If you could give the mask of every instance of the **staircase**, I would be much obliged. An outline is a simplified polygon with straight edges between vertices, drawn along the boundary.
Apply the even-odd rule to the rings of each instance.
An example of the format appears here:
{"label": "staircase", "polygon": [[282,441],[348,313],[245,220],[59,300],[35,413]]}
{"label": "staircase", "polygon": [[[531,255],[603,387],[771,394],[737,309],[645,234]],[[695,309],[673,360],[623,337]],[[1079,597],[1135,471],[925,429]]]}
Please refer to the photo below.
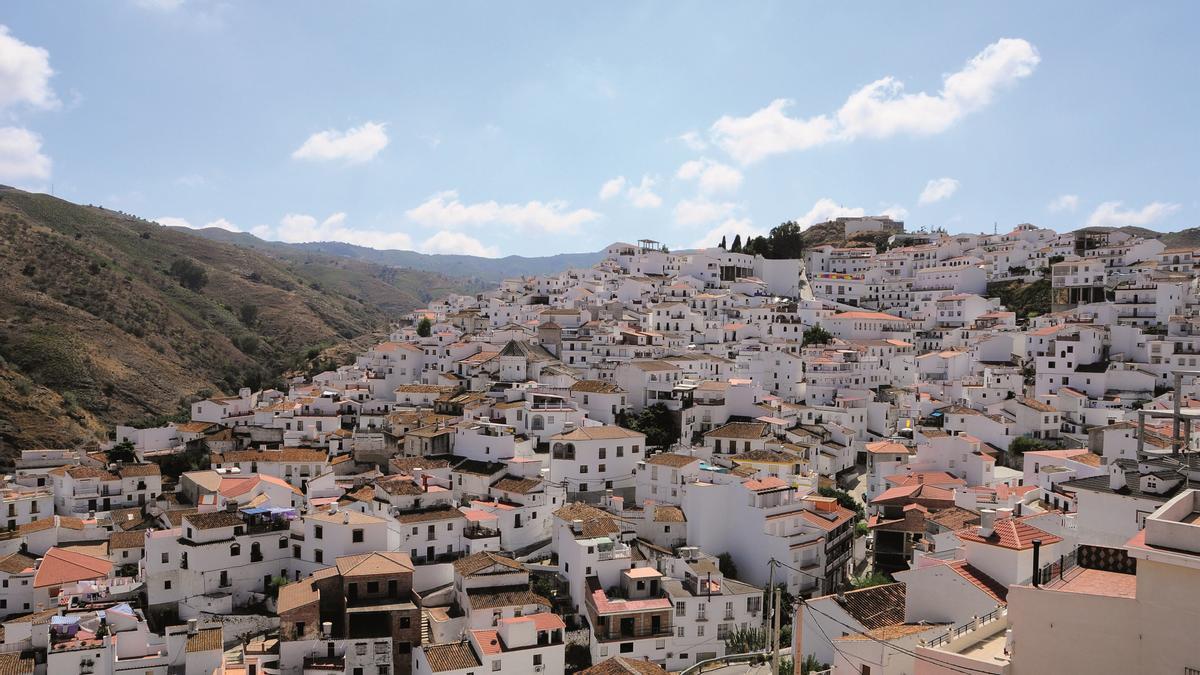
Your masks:
{"label": "staircase", "polygon": [[421,639],[420,644],[425,645],[431,642],[431,634],[430,617],[428,611],[422,609],[421,618],[421,630],[420,635]]}

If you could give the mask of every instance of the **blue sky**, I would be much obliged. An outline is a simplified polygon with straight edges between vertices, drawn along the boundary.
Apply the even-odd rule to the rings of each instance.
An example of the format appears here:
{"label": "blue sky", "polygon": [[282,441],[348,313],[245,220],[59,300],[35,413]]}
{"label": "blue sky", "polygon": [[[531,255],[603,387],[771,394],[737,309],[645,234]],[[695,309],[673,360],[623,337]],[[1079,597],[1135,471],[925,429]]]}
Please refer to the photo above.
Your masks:
{"label": "blue sky", "polygon": [[227,3],[204,0],[115,0],[102,2],[12,4],[0,21],[0,182],[119,209],[168,223],[226,227],[284,241],[339,240],[382,248],[496,255],[594,251],[612,241],[650,237],[677,247],[714,243],[725,233],[760,233],[789,218],[807,224],[838,215],[892,213],[914,226],[943,226],[952,231],[989,231],[1027,221],[1064,230],[1091,223],[1175,229],[1199,225],[1200,139],[1195,122],[1200,96],[1200,49],[1194,38],[1200,7],[1192,3],[1121,4],[1075,3],[616,3]]}

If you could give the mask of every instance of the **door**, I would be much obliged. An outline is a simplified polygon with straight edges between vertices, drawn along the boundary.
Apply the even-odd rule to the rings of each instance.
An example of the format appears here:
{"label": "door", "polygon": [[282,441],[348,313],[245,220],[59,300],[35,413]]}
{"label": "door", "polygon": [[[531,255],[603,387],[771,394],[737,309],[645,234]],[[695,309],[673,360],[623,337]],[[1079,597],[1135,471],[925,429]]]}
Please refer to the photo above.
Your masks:
{"label": "door", "polygon": [[395,580],[388,580],[388,596],[395,599],[398,598],[398,582]]}
{"label": "door", "polygon": [[264,589],[264,593],[268,593],[270,589],[271,581],[272,577],[270,574],[266,574],[263,578]]}
{"label": "door", "polygon": [[435,549],[433,546],[429,546],[426,553],[427,561],[432,561],[435,557]]}
{"label": "door", "polygon": [[661,632],[661,616],[657,615],[653,615],[651,618],[651,631],[653,634],[657,634]]}

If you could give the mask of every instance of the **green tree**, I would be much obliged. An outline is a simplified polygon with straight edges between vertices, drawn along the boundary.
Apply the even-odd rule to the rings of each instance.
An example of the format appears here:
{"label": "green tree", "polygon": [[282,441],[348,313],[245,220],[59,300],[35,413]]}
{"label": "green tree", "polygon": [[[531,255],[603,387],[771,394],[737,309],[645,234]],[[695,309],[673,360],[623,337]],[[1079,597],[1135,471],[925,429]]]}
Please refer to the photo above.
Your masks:
{"label": "green tree", "polygon": [[736,234],[729,251],[731,252],[738,253],[742,252],[742,243],[741,234]]}
{"label": "green tree", "polygon": [[432,327],[432,323],[428,317],[424,317],[418,322],[417,329],[417,333],[419,337],[428,337],[431,335]]}
{"label": "green tree", "polygon": [[1027,436],[1020,436],[1013,439],[1010,443],[1008,450],[1009,454],[1020,455],[1030,451],[1034,451],[1044,449],[1048,446],[1044,441]]}
{"label": "green tree", "polygon": [[718,555],[719,570],[724,577],[736,580],[738,576],[738,571],[734,560],[729,552],[724,552]]}
{"label": "green tree", "polygon": [[668,448],[679,440],[680,431],[674,415],[660,402],[642,409],[641,413],[631,414],[622,413],[617,418],[618,425],[646,435],[646,442],[649,447]]}
{"label": "green tree", "polygon": [[893,583],[892,579],[882,572],[876,571],[869,574],[851,578],[851,585],[854,590]]}
{"label": "green tree", "polygon": [[812,344],[828,344],[833,341],[833,336],[819,324],[817,324],[805,330],[802,337],[802,346],[806,346]]}
{"label": "green tree", "polygon": [[765,650],[767,646],[767,631],[761,627],[748,626],[744,628],[738,628],[729,633],[725,639],[726,654],[742,654]]}
{"label": "green tree", "polygon": [[[829,669],[829,664],[825,664],[817,660],[815,656],[810,654],[801,663],[801,671],[802,675],[807,675]],[[784,675],[785,671],[781,667],[779,675]],[[785,673],[793,673],[790,667]],[[789,665],[791,666],[791,659],[789,658]]]}
{"label": "green tree", "polygon": [[208,283],[208,275],[204,268],[192,260],[185,258],[178,258],[170,265],[169,272],[184,288],[197,292]]}
{"label": "green tree", "polygon": [[112,462],[120,462],[131,463],[137,461],[135,448],[132,442],[127,440],[117,444],[113,448],[108,451],[108,459]]}
{"label": "green tree", "polygon": [[804,249],[803,229],[795,221],[788,221],[773,228],[768,236],[769,246],[769,253],[763,253],[765,257],[777,259],[797,259],[803,257]]}
{"label": "green tree", "polygon": [[254,326],[258,320],[259,309],[255,304],[245,303],[239,307],[239,318],[242,323],[247,326],[250,327]]}
{"label": "green tree", "polygon": [[724,234],[719,244],[719,248],[724,249],[728,248],[727,247],[727,242],[726,237]]}

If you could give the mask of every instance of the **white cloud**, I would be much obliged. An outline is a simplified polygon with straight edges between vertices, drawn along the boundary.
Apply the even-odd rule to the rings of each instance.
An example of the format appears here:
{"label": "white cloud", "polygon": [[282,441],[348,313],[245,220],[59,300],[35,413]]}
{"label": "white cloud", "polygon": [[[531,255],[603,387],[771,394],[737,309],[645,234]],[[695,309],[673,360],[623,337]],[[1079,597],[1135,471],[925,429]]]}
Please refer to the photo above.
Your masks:
{"label": "white cloud", "polygon": [[711,130],[714,142],[740,163],[749,164],[775,154],[803,150],[826,143],[834,139],[836,131],[835,123],[826,116],[822,115],[805,120],[790,118],[783,111],[794,103],[786,99],[776,99],[766,107],[759,110],[746,117],[723,116],[712,125]]}
{"label": "white cloud", "polygon": [[618,176],[607,181],[603,184],[599,193],[600,200],[608,200],[621,194],[626,185],[627,181],[624,176]]}
{"label": "white cloud", "polygon": [[938,202],[946,199],[952,196],[957,190],[960,184],[958,180],[947,177],[929,180],[920,195],[918,201],[918,205],[926,205]]}
{"label": "white cloud", "polygon": [[0,131],[0,181],[20,183],[26,181],[44,181],[50,177],[52,164],[51,159],[42,152],[41,136],[24,128],[12,127],[2,127]]}
{"label": "white cloud", "polygon": [[59,101],[50,86],[49,81],[54,72],[49,64],[49,54],[46,49],[29,45],[12,36],[6,26],[0,25],[0,109],[19,104],[27,104],[37,108],[50,109],[59,106]]}
{"label": "white cloud", "polygon": [[680,225],[700,225],[714,222],[729,217],[738,206],[732,202],[715,202],[701,197],[693,200],[682,200],[676,204],[673,213],[675,222]]}
{"label": "white cloud", "polygon": [[779,99],[746,117],[723,116],[712,125],[710,132],[715,142],[740,163],[749,164],[775,154],[808,149],[837,140],[850,141],[860,138],[885,138],[900,134],[927,135],[942,132],[966,115],[989,104],[999,91],[1030,75],[1041,60],[1037,50],[1026,40],[1006,38],[989,45],[957,72],[944,76],[942,89],[934,95],[923,92],[905,93],[903,83],[890,76],[879,79],[852,93],[834,115],[823,114],[805,119],[789,117],[784,111],[794,103],[787,99]]}
{"label": "white cloud", "polygon": [[584,208],[570,210],[567,202],[559,200],[546,202],[530,201],[523,204],[504,204],[492,201],[464,204],[455,190],[436,193],[423,203],[407,211],[406,215],[412,221],[425,226],[441,229],[452,229],[466,226],[507,225],[519,230],[552,233],[572,233],[577,231],[581,225],[600,219],[600,213]]}
{"label": "white cloud", "polygon": [[706,233],[692,244],[692,248],[709,248],[718,246],[723,237],[727,238],[727,245],[731,245],[735,236],[742,235],[744,244],[745,239],[754,236],[765,236],[767,232],[754,226],[750,220],[745,218],[741,219],[730,218],[724,221]]}
{"label": "white cloud", "polygon": [[368,122],[360,126],[341,131],[332,129],[314,133],[296,150],[292,153],[292,158],[321,161],[342,161],[349,164],[361,163],[371,160],[388,145],[389,141],[384,123]]}
{"label": "white cloud", "polygon": [[1079,196],[1072,194],[1064,194],[1059,196],[1049,203],[1048,210],[1052,212],[1060,212],[1065,211],[1074,212],[1078,208],[1079,200]]}
{"label": "white cloud", "polygon": [[894,220],[898,221],[902,221],[906,220],[909,214],[908,210],[901,205],[894,204],[885,206],[877,212],[880,215],[888,216]]}
{"label": "white cloud", "polygon": [[865,215],[865,209],[856,207],[850,208],[841,206],[829,198],[820,198],[808,212],[795,220],[804,230],[815,224],[826,222],[838,217],[860,217]]}
{"label": "white cloud", "polygon": [[631,186],[627,191],[626,195],[632,205],[636,208],[656,208],[662,205],[662,198],[653,191],[653,187],[658,181],[648,175],[644,175],[639,185]]}
{"label": "white cloud", "polygon": [[499,256],[499,249],[493,246],[486,246],[478,240],[460,232],[446,231],[440,231],[422,243],[421,250],[427,253],[469,255],[493,258]]}
{"label": "white cloud", "polygon": [[657,183],[657,178],[647,175],[643,175],[640,184],[633,184],[623,176],[618,176],[607,181],[603,184],[599,193],[599,199],[607,201],[622,195],[636,208],[656,208],[662,205],[662,198],[652,190]]}
{"label": "white cloud", "polygon": [[164,216],[153,219],[161,225],[172,227],[182,227],[192,229],[218,228],[234,232],[241,232],[242,230],[237,226],[224,218],[219,218],[201,225],[192,223],[188,220],[184,218],[171,216]]}
{"label": "white cloud", "polygon": [[683,180],[696,180],[700,191],[706,194],[737,191],[743,180],[743,175],[738,169],[722,163],[705,158],[684,162],[676,172],[676,178]]}
{"label": "white cloud", "polygon": [[173,11],[183,6],[185,0],[134,0],[134,4],[140,8],[149,10],[167,12]]}
{"label": "white cloud", "polygon": [[706,150],[708,145],[697,131],[693,130],[680,135],[676,139],[685,144],[690,149],[697,152]]}
{"label": "white cloud", "polygon": [[1111,201],[1100,204],[1090,216],[1087,222],[1088,227],[1095,227],[1148,226],[1174,214],[1181,208],[1180,204],[1157,202],[1153,202],[1138,210],[1123,210],[1121,201]]}
{"label": "white cloud", "polygon": [[[413,239],[405,232],[358,229],[346,226],[347,216],[344,212],[337,212],[322,220],[307,214],[290,213],[285,215],[273,232],[277,240],[292,243],[322,241],[337,241],[380,249],[396,249],[413,250]],[[257,237],[270,236],[271,230],[260,227],[251,230]]]}

